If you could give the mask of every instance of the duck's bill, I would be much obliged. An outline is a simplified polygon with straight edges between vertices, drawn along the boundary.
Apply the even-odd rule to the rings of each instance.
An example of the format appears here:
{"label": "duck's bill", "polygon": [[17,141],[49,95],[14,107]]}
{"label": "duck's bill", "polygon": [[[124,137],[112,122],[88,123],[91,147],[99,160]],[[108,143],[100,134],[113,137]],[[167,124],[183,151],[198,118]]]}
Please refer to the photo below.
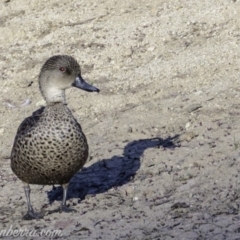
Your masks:
{"label": "duck's bill", "polygon": [[97,92],[101,91],[97,88],[89,84],[79,75],[76,78],[74,84],[73,82],[73,86],[81,89],[86,91],[93,92]]}

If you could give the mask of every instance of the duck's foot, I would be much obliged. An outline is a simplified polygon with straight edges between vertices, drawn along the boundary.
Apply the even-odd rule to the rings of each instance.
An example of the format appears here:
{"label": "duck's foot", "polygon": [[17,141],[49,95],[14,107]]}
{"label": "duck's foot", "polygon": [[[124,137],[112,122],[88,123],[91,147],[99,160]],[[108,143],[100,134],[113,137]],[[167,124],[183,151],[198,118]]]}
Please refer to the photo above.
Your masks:
{"label": "duck's foot", "polygon": [[65,213],[72,212],[78,212],[74,209],[70,208],[69,207],[65,205],[61,205],[60,208],[59,212],[61,213],[62,212],[67,212]]}
{"label": "duck's foot", "polygon": [[66,206],[60,206],[59,208],[52,210],[48,211],[48,214],[58,213],[67,212],[65,213],[74,212],[78,212],[74,209],[72,209]]}
{"label": "duck's foot", "polygon": [[28,211],[26,215],[23,216],[23,220],[28,220],[39,219],[43,218],[43,214],[41,213],[37,213],[33,211]]}

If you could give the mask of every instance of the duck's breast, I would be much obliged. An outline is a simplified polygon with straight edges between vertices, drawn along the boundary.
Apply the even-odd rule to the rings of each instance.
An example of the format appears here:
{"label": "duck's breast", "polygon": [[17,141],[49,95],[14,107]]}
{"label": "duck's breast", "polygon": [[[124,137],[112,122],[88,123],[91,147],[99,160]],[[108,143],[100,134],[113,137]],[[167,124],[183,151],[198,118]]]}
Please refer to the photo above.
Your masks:
{"label": "duck's breast", "polygon": [[31,116],[23,121],[18,130],[12,151],[11,158],[11,166],[14,173],[23,181],[34,184],[60,184],[67,183],[75,173],[79,171],[86,162],[88,155],[88,146],[86,138],[79,124],[73,116],[70,110],[65,106],[49,106],[43,109],[38,110]]}

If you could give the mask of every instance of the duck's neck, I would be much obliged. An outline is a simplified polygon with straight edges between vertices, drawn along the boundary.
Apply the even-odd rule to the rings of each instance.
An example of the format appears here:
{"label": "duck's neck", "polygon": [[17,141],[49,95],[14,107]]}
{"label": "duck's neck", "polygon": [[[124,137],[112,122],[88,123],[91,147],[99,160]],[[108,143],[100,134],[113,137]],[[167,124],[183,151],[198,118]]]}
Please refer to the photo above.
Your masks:
{"label": "duck's neck", "polygon": [[62,102],[64,104],[66,104],[65,94],[65,90],[62,90],[54,88],[49,88],[45,89],[41,89],[42,94],[47,104],[57,103]]}

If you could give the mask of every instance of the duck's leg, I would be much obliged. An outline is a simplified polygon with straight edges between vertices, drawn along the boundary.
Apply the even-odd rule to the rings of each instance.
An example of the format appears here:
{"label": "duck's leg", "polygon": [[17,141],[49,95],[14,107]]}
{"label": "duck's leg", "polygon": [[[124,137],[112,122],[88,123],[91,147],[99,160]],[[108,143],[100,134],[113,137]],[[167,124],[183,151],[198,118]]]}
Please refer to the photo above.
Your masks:
{"label": "duck's leg", "polygon": [[31,205],[30,200],[30,194],[31,190],[29,185],[28,183],[24,183],[24,189],[27,201],[27,205],[28,209],[27,214],[22,218],[25,220],[29,220],[42,218],[43,216],[41,214],[37,213],[35,213]]}
{"label": "duck's leg", "polygon": [[66,184],[62,184],[63,190],[63,198],[60,208],[60,212],[68,212],[77,211],[75,210],[70,208],[66,205],[67,193],[68,187],[68,183]]}

